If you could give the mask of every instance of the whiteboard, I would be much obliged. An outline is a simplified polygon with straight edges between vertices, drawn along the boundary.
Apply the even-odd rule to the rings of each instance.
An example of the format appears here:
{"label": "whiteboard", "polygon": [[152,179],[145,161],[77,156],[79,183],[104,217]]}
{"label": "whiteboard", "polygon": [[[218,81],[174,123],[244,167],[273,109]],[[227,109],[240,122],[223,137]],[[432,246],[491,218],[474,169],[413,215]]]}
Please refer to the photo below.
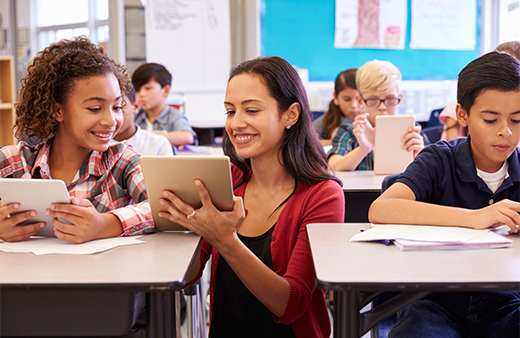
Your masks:
{"label": "whiteboard", "polygon": [[173,77],[171,91],[187,92],[192,91],[197,92],[225,90],[231,66],[230,11],[228,0],[147,0],[145,11],[146,35],[146,55],[147,62],[153,62],[162,64],[169,70]]}

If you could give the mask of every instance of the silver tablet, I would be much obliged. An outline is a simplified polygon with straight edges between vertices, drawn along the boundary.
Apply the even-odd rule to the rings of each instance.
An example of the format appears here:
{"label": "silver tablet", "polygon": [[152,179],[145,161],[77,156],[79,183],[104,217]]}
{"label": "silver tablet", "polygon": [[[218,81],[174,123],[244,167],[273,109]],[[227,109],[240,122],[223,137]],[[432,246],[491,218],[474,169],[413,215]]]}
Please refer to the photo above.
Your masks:
{"label": "silver tablet", "polygon": [[413,151],[408,151],[402,148],[403,144],[401,140],[408,132],[409,128],[414,127],[415,123],[415,118],[411,115],[381,115],[376,117],[375,130],[374,161],[374,172],[377,176],[382,174],[386,175],[404,172],[406,168],[413,160]]}
{"label": "silver tablet", "polygon": [[213,204],[221,211],[231,211],[233,207],[233,192],[229,157],[225,156],[188,155],[190,156],[141,156],[141,164],[149,200],[156,229],[160,231],[186,231],[187,229],[178,224],[158,216],[159,211],[165,211],[164,207],[159,203],[163,190],[169,190],[176,194],[181,200],[198,210],[202,205],[198,191],[194,183],[195,178],[201,180],[209,192]]}
{"label": "silver tablet", "polygon": [[20,209],[16,213],[32,210],[36,210],[37,216],[19,224],[21,226],[38,222],[45,222],[47,225],[36,234],[38,236],[55,237],[54,232],[54,227],[52,224],[52,217],[46,216],[45,211],[54,203],[70,203],[70,198],[65,184],[62,180],[46,179],[22,179],[2,178],[0,181],[0,197],[5,205],[13,203],[20,203]]}

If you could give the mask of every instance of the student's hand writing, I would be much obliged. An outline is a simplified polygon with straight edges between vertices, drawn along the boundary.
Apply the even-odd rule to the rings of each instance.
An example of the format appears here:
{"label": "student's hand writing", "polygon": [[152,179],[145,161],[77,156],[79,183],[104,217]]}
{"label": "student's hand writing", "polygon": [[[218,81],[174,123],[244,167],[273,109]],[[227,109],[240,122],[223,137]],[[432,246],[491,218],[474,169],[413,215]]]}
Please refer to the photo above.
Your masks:
{"label": "student's hand writing", "polygon": [[421,132],[421,126],[414,126],[408,130],[408,134],[405,135],[402,140],[403,144],[403,149],[406,149],[408,151],[413,151],[414,159],[420,151],[424,148],[424,139],[420,132]]}
{"label": "student's hand writing", "polygon": [[[220,249],[227,245],[228,241],[232,241],[237,239],[237,230],[245,217],[242,197],[234,197],[233,211],[219,211],[213,204],[206,188],[200,180],[195,180],[195,184],[198,190],[202,203],[202,207],[195,210],[189,205],[185,203],[170,191],[164,189],[163,194],[164,198],[160,198],[160,203],[165,207],[168,212],[160,212],[159,216],[170,220],[181,225],[203,237],[207,241],[216,249],[220,251]],[[188,218],[189,215],[193,215],[192,217]]]}
{"label": "student's hand writing", "polygon": [[1,202],[0,211],[0,239],[1,239],[7,242],[12,242],[24,240],[36,234],[41,228],[45,227],[45,222],[35,222],[35,223],[22,226],[17,225],[38,215],[35,210],[31,210],[14,215],[10,215],[15,212],[20,208],[20,204],[16,203],[5,205]]}
{"label": "student's hand writing", "polygon": [[[115,237],[122,233],[122,226],[117,216],[110,213],[99,213],[89,200],[71,197],[71,204],[52,204],[50,209],[46,210],[46,215],[54,217],[53,222],[55,229],[55,235],[59,238],[66,241],[74,243],[81,243],[96,239]],[[71,223],[66,223],[60,220],[65,220]]]}
{"label": "student's hand writing", "polygon": [[353,132],[359,145],[362,150],[368,154],[373,149],[375,141],[375,131],[370,123],[367,118],[369,113],[364,113],[359,115],[354,119],[353,126],[354,127]]}
{"label": "student's hand writing", "polygon": [[470,211],[472,214],[470,219],[467,224],[471,227],[477,229],[495,228],[503,225],[504,224],[511,228],[510,233],[517,233],[520,229],[516,226],[520,224],[520,215],[517,213],[520,212],[520,203],[506,199],[505,199],[484,208]]}

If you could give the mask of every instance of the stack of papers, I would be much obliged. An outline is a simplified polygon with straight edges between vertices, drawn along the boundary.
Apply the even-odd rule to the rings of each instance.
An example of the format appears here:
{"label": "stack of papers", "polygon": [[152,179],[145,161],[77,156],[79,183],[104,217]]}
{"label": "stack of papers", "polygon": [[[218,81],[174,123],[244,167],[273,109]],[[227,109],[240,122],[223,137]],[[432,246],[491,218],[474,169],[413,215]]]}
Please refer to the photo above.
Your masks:
{"label": "stack of papers", "polygon": [[456,227],[430,226],[408,225],[397,225],[391,224],[383,225],[379,225],[372,224],[372,228],[353,236],[350,241],[372,241],[393,240],[394,244],[400,249],[404,251],[413,250],[441,250],[464,249],[484,249],[512,247],[513,241],[504,236],[508,234],[506,226],[494,229],[477,230],[468,228]]}

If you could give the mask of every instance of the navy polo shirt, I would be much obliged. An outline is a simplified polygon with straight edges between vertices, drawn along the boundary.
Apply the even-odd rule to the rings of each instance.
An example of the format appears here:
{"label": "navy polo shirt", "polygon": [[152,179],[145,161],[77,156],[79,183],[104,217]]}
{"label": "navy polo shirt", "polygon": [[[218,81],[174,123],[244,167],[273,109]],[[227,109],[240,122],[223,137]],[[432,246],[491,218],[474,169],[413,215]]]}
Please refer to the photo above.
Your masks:
{"label": "navy polo shirt", "polygon": [[416,200],[434,204],[472,209],[479,209],[504,199],[520,201],[520,174],[519,151],[517,147],[507,160],[509,166],[508,170],[509,176],[493,194],[484,181],[478,176],[475,164],[470,151],[470,137],[464,139],[457,139],[449,142],[441,141],[424,148],[396,181],[404,183],[414,192]]}

